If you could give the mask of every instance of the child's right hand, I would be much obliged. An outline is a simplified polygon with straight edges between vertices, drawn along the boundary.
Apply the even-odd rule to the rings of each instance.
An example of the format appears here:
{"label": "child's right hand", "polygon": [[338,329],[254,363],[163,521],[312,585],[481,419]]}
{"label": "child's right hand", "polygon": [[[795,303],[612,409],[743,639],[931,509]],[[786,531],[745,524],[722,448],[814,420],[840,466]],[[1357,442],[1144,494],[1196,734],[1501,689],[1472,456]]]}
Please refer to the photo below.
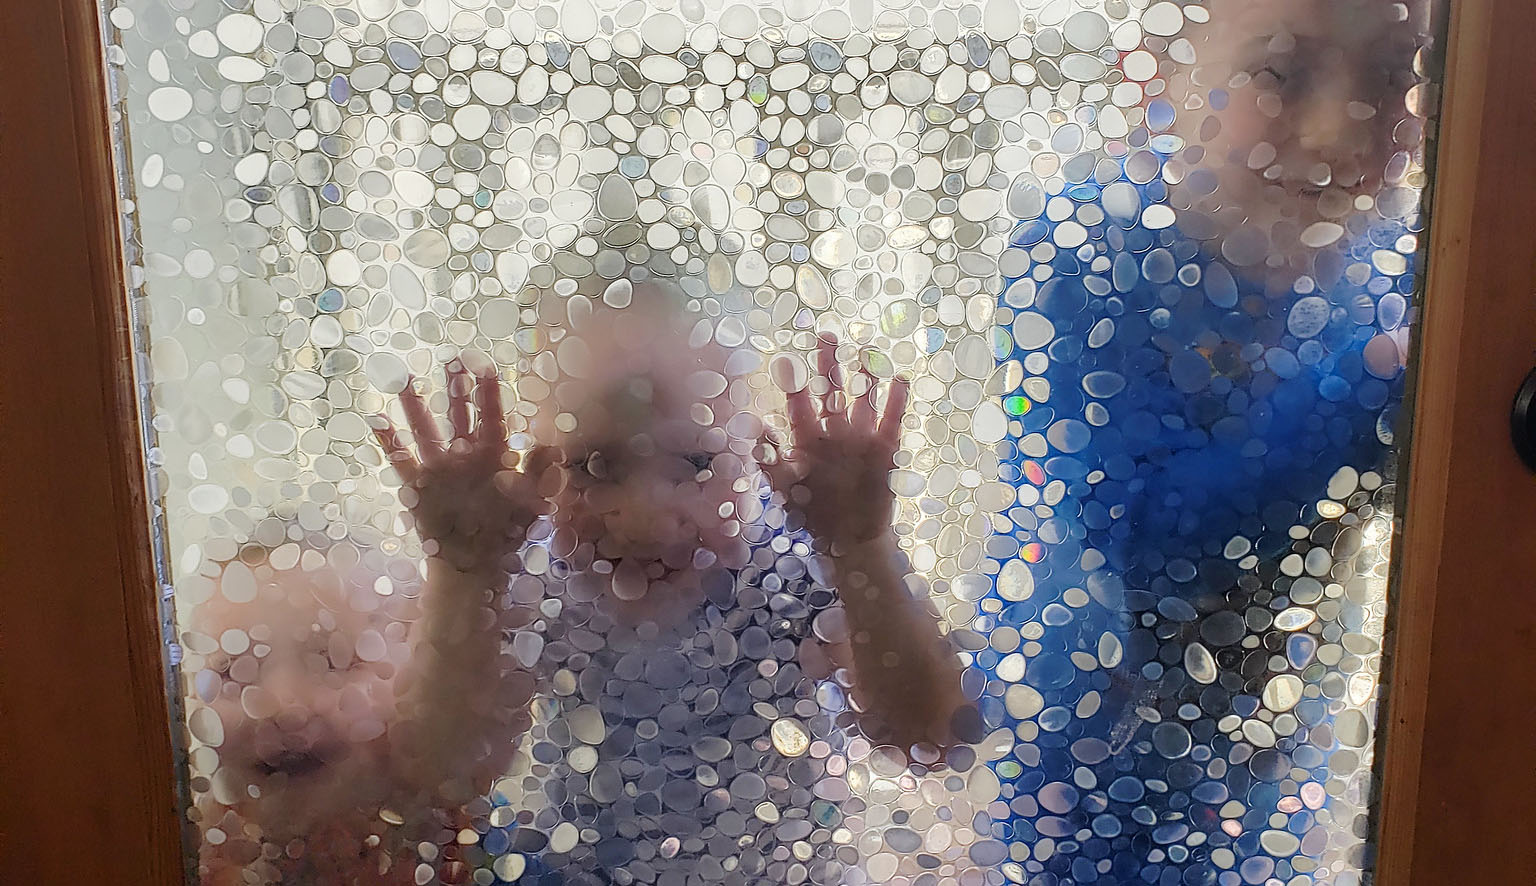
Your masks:
{"label": "child's right hand", "polygon": [[449,440],[443,441],[438,424],[410,379],[399,400],[419,454],[413,455],[388,417],[379,415],[373,429],[388,459],[403,480],[402,498],[429,555],[462,572],[508,571],[516,567],[514,557],[532,521],[551,510],[550,500],[564,482],[559,450],[552,446],[537,446],[522,454],[508,446],[499,382],[494,370],[472,376],[460,359],[447,365]]}

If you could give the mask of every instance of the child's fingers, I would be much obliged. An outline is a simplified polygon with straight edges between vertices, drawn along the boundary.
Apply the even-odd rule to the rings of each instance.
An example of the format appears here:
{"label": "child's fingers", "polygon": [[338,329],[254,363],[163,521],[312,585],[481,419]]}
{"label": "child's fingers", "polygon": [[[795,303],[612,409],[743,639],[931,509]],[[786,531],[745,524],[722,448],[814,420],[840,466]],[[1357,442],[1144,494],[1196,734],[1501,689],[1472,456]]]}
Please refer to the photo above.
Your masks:
{"label": "child's fingers", "polygon": [[462,440],[467,440],[471,437],[470,422],[470,406],[471,384],[468,371],[460,359],[455,359],[446,366],[446,376],[448,395],[448,415],[451,432],[450,444]]}
{"label": "child's fingers", "polygon": [[521,467],[524,474],[535,481],[541,494],[546,496],[558,491],[562,483],[550,470],[563,462],[563,452],[558,446],[548,445],[539,445],[528,451],[522,460]]}
{"label": "child's fingers", "polygon": [[899,442],[902,419],[904,415],[910,392],[910,383],[906,378],[898,377],[892,381],[878,431],[878,437],[881,441],[894,446]]}
{"label": "child's fingers", "polygon": [[370,427],[384,452],[387,460],[407,484],[413,483],[419,472],[415,460],[409,451],[400,441],[395,428],[386,415],[375,415]]}
{"label": "child's fingers", "polygon": [[836,351],[839,341],[835,333],[828,332],[819,336],[817,346],[818,372],[830,382],[832,386],[840,389],[843,383],[843,377],[842,369],[837,360]]}
{"label": "child's fingers", "polygon": [[786,449],[780,436],[771,429],[766,429],[759,439],[759,445],[772,450],[773,456],[772,460],[763,459],[759,460],[759,467],[767,478],[771,487],[778,490],[787,490],[793,482],[793,469],[787,457]]}
{"label": "child's fingers", "polygon": [[848,421],[842,401],[844,382],[842,368],[837,359],[836,353],[838,338],[834,333],[826,333],[818,339],[818,370],[825,383],[821,396],[822,402],[822,414],[828,431],[831,432],[846,427]]}
{"label": "child's fingers", "polygon": [[850,408],[849,419],[852,430],[862,433],[874,433],[876,429],[876,412],[874,400],[877,382],[872,373],[865,367],[860,367],[859,374],[866,385],[865,391],[855,398]]}
{"label": "child's fingers", "polygon": [[407,424],[417,443],[420,453],[420,460],[424,464],[442,452],[442,440],[434,418],[414,386],[415,378],[411,377],[400,394],[400,401],[407,420]]}
{"label": "child's fingers", "polygon": [[762,455],[756,459],[760,467],[764,467],[770,463],[777,463],[781,458],[781,450],[778,441],[772,436],[768,430],[764,430],[757,439],[757,446],[753,451],[755,457],[761,451]]}
{"label": "child's fingers", "polygon": [[822,429],[808,389],[803,389],[788,393],[786,397],[787,410],[794,439],[797,444],[802,444],[808,441],[822,436]]}
{"label": "child's fingers", "polygon": [[475,440],[479,446],[501,450],[506,444],[506,422],[499,381],[494,369],[476,376],[474,395],[476,408],[478,412],[479,426]]}

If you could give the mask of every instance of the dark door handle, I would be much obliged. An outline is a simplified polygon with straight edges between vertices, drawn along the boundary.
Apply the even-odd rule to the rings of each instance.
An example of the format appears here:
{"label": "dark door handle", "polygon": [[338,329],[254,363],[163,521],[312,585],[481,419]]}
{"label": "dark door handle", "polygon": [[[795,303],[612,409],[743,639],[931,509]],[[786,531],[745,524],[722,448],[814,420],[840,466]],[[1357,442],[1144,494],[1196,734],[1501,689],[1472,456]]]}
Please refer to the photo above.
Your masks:
{"label": "dark door handle", "polygon": [[1513,445],[1521,459],[1532,471],[1536,471],[1536,368],[1524,379],[1515,397],[1511,415],[1511,433]]}

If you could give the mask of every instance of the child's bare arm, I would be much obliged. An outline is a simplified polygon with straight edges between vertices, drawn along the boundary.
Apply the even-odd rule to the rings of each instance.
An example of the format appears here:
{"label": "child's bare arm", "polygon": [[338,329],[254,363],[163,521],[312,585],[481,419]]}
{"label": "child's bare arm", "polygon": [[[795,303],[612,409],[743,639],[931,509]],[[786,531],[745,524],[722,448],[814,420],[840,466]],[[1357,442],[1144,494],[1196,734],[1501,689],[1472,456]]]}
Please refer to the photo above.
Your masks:
{"label": "child's bare arm", "polygon": [[458,572],[439,560],[430,561],[422,616],[412,630],[410,662],[395,685],[400,717],[391,731],[390,763],[399,801],[425,806],[459,806],[484,793],[495,778],[507,770],[518,739],[530,724],[528,707],[535,689],[534,678],[502,650],[502,631],[528,619],[518,613],[497,611],[495,587],[505,586],[505,574]]}
{"label": "child's bare arm", "polygon": [[864,373],[865,391],[844,406],[842,374],[835,357],[837,340],[829,336],[821,341],[819,378],[824,391],[819,409],[806,389],[787,395],[793,447],[785,449],[777,438],[768,441],[783,457],[766,459],[764,467],[774,487],[830,556],[835,584],[846,614],[846,631],[827,637],[831,657],[851,666],[855,695],[872,731],[903,747],[925,742],[943,746],[969,738],[973,709],[961,693],[961,664],[940,630],[938,617],[929,600],[914,596],[906,581],[911,568],[898,546],[891,523],[893,493],[889,485],[907,393],[906,381],[893,381],[883,415],[876,417],[874,377]]}
{"label": "child's bare arm", "polygon": [[831,556],[833,575],[846,616],[845,634],[828,649],[829,656],[853,667],[854,692],[876,728],[872,731],[904,749],[922,741],[942,747],[981,739],[975,707],[962,693],[961,677],[963,669],[948,639],[940,632],[938,615],[921,585],[917,593],[907,584],[912,568],[889,527],[878,537],[862,544],[834,545]]}
{"label": "child's bare arm", "polygon": [[438,803],[461,804],[484,792],[492,779],[506,768],[518,737],[529,725],[527,707],[535,688],[533,679],[502,647],[503,631],[526,624],[531,614],[504,603],[508,576],[519,568],[516,554],[531,522],[549,510],[548,501],[561,479],[555,449],[541,446],[522,456],[508,448],[499,387],[494,373],[473,377],[457,360],[448,367],[448,416],[451,435],[444,441],[421,395],[408,386],[400,398],[418,452],[413,456],[386,419],[379,424],[378,437],[404,484],[402,497],[420,534],[428,560],[421,618],[413,628],[411,661],[395,687],[401,718],[392,730],[390,753],[394,774],[408,794],[425,795]]}

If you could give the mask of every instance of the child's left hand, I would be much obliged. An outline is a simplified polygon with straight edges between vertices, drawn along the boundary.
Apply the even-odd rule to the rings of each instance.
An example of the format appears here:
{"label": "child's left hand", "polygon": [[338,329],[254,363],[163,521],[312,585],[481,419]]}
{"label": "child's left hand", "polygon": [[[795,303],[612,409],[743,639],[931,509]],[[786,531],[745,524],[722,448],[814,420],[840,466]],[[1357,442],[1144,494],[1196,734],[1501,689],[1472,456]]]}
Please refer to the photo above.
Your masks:
{"label": "child's left hand", "polygon": [[824,543],[835,545],[861,545],[890,532],[893,494],[888,477],[893,468],[909,387],[905,378],[892,381],[883,414],[878,416],[874,401],[877,381],[865,368],[859,371],[867,386],[855,397],[845,396],[842,368],[836,359],[837,338],[829,334],[821,339],[818,351],[818,377],[823,383],[820,408],[813,403],[809,387],[786,395],[792,442],[787,448],[782,437],[771,431],[764,435],[762,467],[774,489],[782,494],[790,511],[797,514],[813,536]]}

